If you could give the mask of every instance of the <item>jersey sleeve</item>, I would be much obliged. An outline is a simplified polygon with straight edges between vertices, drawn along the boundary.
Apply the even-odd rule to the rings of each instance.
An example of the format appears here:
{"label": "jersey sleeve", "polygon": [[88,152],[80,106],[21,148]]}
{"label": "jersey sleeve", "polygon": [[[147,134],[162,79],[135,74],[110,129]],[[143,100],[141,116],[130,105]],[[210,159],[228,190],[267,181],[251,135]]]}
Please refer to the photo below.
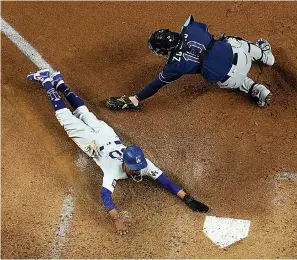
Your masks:
{"label": "jersey sleeve", "polygon": [[179,62],[174,62],[170,59],[165,66],[161,72],[160,72],[158,77],[160,81],[165,83],[167,84],[176,80],[180,78],[183,74],[183,69],[181,68],[181,64],[177,63]]}
{"label": "jersey sleeve", "polygon": [[193,22],[194,22],[194,19],[192,15],[188,17],[184,24],[181,28],[181,31]]}
{"label": "jersey sleeve", "polygon": [[162,87],[166,85],[167,83],[164,82],[159,79],[159,77],[156,78],[156,79],[151,82],[143,89],[138,93],[136,95],[138,100],[141,101],[142,101],[150,97],[159,91]]}
{"label": "jersey sleeve", "polygon": [[158,183],[165,189],[174,195],[178,195],[176,194],[181,190],[182,190],[179,186],[174,183],[165,173],[162,173],[156,180],[157,184]]}
{"label": "jersey sleeve", "polygon": [[[120,157],[118,157],[120,153],[118,150],[113,150],[115,151],[109,152],[107,150],[107,153],[102,155],[101,162],[100,160],[99,165],[100,167],[103,172],[103,181],[102,186],[107,189],[113,192],[115,187],[116,187],[117,180],[124,179],[128,178],[127,174],[122,170],[122,162]],[[118,147],[121,148],[121,146]]]}
{"label": "jersey sleeve", "polygon": [[161,170],[156,166],[148,159],[146,158],[148,165],[143,171],[142,174],[143,176],[147,176],[153,179],[154,180],[155,180],[162,174],[162,170]]}
{"label": "jersey sleeve", "polygon": [[144,176],[148,176],[154,180],[165,189],[174,195],[178,195],[176,194],[182,189],[177,185],[168,177],[164,174],[162,170],[161,170],[150,161],[151,160],[146,159],[148,164],[149,165],[145,168],[143,173],[141,174]]}
{"label": "jersey sleeve", "polygon": [[107,211],[109,211],[115,208],[114,201],[113,203],[112,196],[112,192],[104,187],[102,187],[101,194],[101,198],[104,206]]}
{"label": "jersey sleeve", "polygon": [[113,193],[114,190],[116,185],[116,178],[115,180],[112,176],[108,175],[104,175],[103,180],[102,186]]}

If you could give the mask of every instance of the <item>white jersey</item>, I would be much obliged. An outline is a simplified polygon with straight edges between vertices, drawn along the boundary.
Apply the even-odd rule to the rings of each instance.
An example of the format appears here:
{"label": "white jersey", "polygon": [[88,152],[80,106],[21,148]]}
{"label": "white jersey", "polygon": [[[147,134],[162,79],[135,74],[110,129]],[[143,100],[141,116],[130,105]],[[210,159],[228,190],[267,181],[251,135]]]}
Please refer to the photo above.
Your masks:
{"label": "white jersey", "polygon": [[[123,150],[127,147],[121,144],[119,145],[113,144],[108,144],[106,148],[103,149],[99,156],[93,158],[95,162],[99,165],[102,170],[104,174],[102,186],[107,189],[113,192],[116,185],[117,180],[125,179],[129,177],[123,169]],[[163,172],[157,167],[148,159],[146,158],[148,164],[146,168],[142,169],[140,172],[142,176],[148,176],[153,179],[157,179]]]}
{"label": "white jersey", "polygon": [[[98,120],[94,114],[90,112],[86,106],[81,106],[72,113],[68,108],[61,109],[56,112],[56,116],[61,125],[62,125],[70,138],[89,156],[93,158],[96,163],[102,170],[104,175],[103,180],[103,187],[113,192],[116,185],[117,180],[129,178],[128,176],[122,167],[123,161],[123,150],[127,147],[120,143],[119,138],[112,128],[102,120]],[[148,176],[156,180],[163,172],[150,161],[150,160],[146,158],[148,164],[146,168],[142,169],[140,172],[142,176]]]}

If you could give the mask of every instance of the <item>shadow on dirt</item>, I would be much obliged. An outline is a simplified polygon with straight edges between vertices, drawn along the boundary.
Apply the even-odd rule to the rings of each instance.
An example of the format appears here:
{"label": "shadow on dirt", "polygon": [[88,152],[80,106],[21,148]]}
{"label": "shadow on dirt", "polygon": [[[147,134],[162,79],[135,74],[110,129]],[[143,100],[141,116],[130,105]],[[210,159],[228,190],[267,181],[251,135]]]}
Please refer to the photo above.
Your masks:
{"label": "shadow on dirt", "polygon": [[293,89],[297,90],[297,78],[293,71],[291,71],[283,67],[279,64],[275,64],[274,67],[274,71],[278,74],[279,74],[283,81],[284,80],[286,84],[286,85],[292,88]]}
{"label": "shadow on dirt", "polygon": [[294,69],[294,65],[292,64],[291,63],[289,58],[285,51],[281,49],[278,50],[279,55],[279,59],[272,67],[273,72],[274,70],[274,78],[278,81],[283,81],[285,82],[287,86],[291,87],[293,89],[297,90],[297,77],[296,73],[297,69]]}

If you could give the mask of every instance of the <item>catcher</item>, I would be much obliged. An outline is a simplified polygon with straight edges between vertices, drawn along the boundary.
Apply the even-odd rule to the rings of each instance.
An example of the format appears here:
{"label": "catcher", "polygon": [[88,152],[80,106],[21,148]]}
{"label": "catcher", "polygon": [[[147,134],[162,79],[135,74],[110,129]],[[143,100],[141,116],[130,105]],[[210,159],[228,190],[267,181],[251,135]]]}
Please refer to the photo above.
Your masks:
{"label": "catcher", "polygon": [[134,96],[111,97],[107,102],[107,106],[112,110],[133,109],[137,109],[140,102],[150,97],[160,90],[165,85],[176,80],[186,74],[201,74],[203,78],[210,82],[217,83],[220,88],[237,89],[249,94],[256,102],[258,106],[263,107],[270,102],[271,94],[269,90],[262,84],[256,82],[247,76],[250,70],[253,61],[259,61],[268,66],[272,66],[275,61],[270,45],[267,40],[261,39],[257,40],[255,44],[250,41],[234,36],[222,36],[217,40],[208,31],[208,27],[206,24],[194,21],[194,17],[190,16],[182,27],[181,32],[172,32],[168,29],[161,29],[154,32],[148,40],[148,44],[152,51],[157,55],[167,57],[167,63],[156,79],[151,82],[142,90]]}
{"label": "catcher", "polygon": [[[101,198],[104,205],[110,216],[113,220],[119,234],[124,234],[128,233],[128,223],[120,217],[112,199],[112,194],[119,179],[131,179],[136,182],[142,181],[143,177],[147,176],[151,178],[172,194],[181,199],[188,207],[194,211],[203,212],[208,212],[209,208],[201,202],[193,198],[171,180],[156,166],[148,159],[144,155],[143,151],[137,145],[124,146],[119,138],[112,128],[103,121],[96,118],[94,114],[90,112],[85,105],[83,100],[76,95],[71,89],[67,87],[60,72],[56,72],[51,75],[48,69],[44,69],[27,75],[28,80],[40,82],[45,89],[55,111],[56,118],[63,127],[69,136],[89,157],[93,158],[96,163],[103,171],[103,182],[101,192]],[[67,108],[58,91],[62,93],[73,109],[73,113]]]}

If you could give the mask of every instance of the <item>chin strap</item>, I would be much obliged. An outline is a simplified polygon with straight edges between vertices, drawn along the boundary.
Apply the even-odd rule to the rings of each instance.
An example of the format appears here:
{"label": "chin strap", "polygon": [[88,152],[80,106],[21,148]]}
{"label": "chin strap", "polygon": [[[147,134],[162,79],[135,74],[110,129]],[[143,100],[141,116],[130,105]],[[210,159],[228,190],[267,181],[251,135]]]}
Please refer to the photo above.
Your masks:
{"label": "chin strap", "polygon": [[[133,180],[133,181],[137,182],[141,182],[143,179],[141,173],[140,174],[135,176],[131,175],[130,175]],[[137,179],[138,178],[140,179]]]}

